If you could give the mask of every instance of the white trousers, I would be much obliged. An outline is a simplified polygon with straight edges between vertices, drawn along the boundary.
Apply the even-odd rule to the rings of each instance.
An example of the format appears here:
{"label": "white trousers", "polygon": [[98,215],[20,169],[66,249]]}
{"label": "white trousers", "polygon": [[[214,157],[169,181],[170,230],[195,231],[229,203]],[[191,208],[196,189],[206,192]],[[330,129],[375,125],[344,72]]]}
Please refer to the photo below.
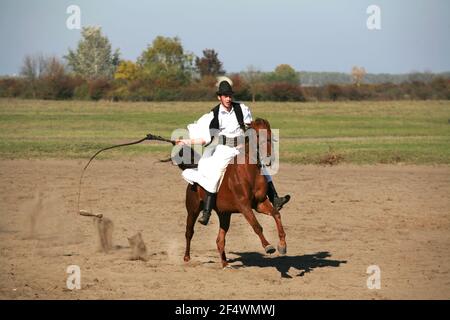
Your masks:
{"label": "white trousers", "polygon": [[239,154],[239,150],[236,148],[223,145],[218,145],[213,149],[206,149],[199,161],[197,169],[187,169],[182,172],[182,176],[188,183],[193,184],[196,182],[209,192],[216,193],[219,186],[220,179],[225,171],[227,166],[233,158]]}

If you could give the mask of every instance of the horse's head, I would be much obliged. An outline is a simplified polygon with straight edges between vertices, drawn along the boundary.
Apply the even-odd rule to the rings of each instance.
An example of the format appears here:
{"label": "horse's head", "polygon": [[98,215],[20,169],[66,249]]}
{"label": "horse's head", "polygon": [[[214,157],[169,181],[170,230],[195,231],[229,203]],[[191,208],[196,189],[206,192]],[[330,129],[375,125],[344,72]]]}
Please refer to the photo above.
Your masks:
{"label": "horse's head", "polygon": [[269,122],[266,119],[258,118],[252,121],[248,127],[249,129],[253,129],[256,135],[256,140],[257,148],[260,160],[262,161],[265,166],[270,166],[272,154],[272,134]]}

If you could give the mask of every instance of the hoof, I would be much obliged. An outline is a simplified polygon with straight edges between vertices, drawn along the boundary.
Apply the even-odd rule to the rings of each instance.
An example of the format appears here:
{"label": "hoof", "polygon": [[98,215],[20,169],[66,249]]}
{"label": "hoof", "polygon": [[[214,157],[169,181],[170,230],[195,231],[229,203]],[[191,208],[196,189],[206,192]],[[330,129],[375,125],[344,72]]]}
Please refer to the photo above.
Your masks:
{"label": "hoof", "polygon": [[285,246],[277,246],[277,247],[279,254],[284,255],[287,253],[287,247]]}
{"label": "hoof", "polygon": [[190,260],[190,256],[184,256],[184,260],[185,262],[189,262]]}
{"label": "hoof", "polygon": [[229,265],[223,266],[222,270],[233,270],[237,269],[233,266],[228,264]]}
{"label": "hoof", "polygon": [[264,249],[266,250],[264,251],[268,254],[271,254],[275,252],[276,251],[274,247],[271,245],[267,245]]}

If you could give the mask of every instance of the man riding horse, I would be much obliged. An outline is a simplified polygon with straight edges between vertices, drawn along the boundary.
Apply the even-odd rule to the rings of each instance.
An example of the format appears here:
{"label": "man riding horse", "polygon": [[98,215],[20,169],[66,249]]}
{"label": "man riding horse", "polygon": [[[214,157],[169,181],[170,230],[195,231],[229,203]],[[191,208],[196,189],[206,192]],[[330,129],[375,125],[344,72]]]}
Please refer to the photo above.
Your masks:
{"label": "man riding horse", "polygon": [[[204,225],[208,224],[215,201],[221,178],[231,160],[241,152],[238,143],[240,137],[244,134],[243,130],[244,126],[252,121],[252,116],[248,107],[241,103],[233,102],[232,97],[234,93],[229,82],[225,80],[220,82],[218,91],[216,93],[220,103],[208,113],[200,117],[198,121],[192,124],[188,125],[189,139],[180,139],[176,140],[176,145],[191,145],[196,144],[209,145],[216,136],[218,140],[216,145],[204,152],[198,163],[198,169],[187,169],[183,171],[182,176],[190,184],[198,183],[206,192],[206,198],[203,203],[203,210],[198,222]],[[290,196],[279,197],[273,183],[272,178],[264,167],[263,168],[268,185],[267,195],[276,209],[279,210],[290,200]],[[212,134],[213,130],[217,134],[219,135]]]}

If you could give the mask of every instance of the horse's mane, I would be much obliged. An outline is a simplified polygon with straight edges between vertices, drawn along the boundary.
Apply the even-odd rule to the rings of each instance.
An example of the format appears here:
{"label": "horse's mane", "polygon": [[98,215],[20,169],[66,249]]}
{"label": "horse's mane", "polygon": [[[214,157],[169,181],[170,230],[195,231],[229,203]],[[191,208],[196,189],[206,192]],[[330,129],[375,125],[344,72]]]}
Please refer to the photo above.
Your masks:
{"label": "horse's mane", "polygon": [[254,129],[263,128],[271,130],[270,129],[270,124],[266,119],[260,118],[256,118],[255,120],[250,123],[250,127],[252,127]]}

